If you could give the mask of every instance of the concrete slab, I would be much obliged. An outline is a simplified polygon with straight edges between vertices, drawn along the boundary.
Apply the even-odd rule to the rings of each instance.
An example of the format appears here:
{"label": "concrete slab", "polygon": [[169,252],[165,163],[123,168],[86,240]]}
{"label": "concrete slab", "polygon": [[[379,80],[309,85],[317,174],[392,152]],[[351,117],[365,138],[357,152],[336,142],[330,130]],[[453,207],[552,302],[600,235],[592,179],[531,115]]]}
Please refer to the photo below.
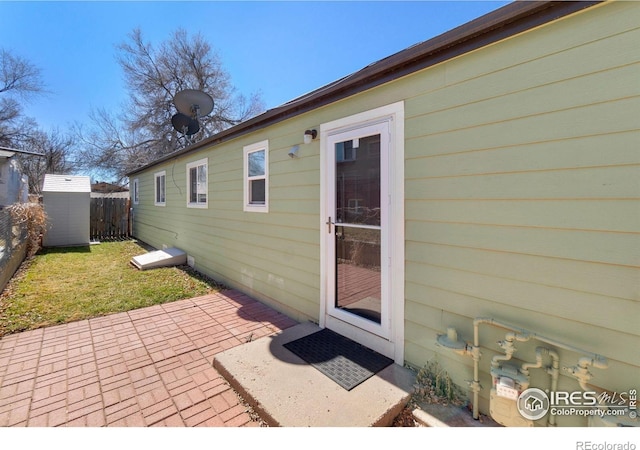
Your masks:
{"label": "concrete slab", "polygon": [[286,343],[320,330],[316,324],[304,323],[289,328],[274,336],[268,336],[218,354],[214,358],[214,366],[227,380],[271,426],[295,427],[350,427],[389,426],[410,399],[415,379],[413,372],[396,364],[389,366],[350,391],[344,389],[310,365],[283,347]]}
{"label": "concrete slab", "polygon": [[187,261],[187,255],[184,251],[173,247],[162,250],[158,250],[133,257],[130,263],[141,270],[145,270],[159,267],[163,267],[179,265],[184,265]]}

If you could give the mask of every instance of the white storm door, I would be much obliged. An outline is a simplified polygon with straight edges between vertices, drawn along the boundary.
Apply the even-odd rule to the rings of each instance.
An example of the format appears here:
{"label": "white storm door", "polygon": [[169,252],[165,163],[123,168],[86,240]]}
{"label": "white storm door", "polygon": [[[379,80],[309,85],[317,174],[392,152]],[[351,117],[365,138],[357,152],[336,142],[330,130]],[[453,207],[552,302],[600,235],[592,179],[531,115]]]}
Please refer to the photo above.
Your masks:
{"label": "white storm door", "polygon": [[366,345],[377,337],[387,340],[391,337],[390,277],[389,200],[389,169],[388,165],[390,141],[389,121],[384,121],[328,134],[327,145],[327,169],[326,197],[327,201],[326,234],[326,325]]}

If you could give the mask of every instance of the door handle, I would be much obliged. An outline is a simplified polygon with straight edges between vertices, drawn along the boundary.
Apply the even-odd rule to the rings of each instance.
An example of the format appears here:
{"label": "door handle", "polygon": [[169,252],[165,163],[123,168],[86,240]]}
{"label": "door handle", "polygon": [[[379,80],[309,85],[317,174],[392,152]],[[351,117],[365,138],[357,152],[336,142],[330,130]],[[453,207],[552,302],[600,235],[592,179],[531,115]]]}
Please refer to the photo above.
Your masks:
{"label": "door handle", "polygon": [[331,220],[331,218],[329,215],[327,222],[326,223],[327,227],[327,231],[330,235],[331,233],[331,227],[333,223]]}

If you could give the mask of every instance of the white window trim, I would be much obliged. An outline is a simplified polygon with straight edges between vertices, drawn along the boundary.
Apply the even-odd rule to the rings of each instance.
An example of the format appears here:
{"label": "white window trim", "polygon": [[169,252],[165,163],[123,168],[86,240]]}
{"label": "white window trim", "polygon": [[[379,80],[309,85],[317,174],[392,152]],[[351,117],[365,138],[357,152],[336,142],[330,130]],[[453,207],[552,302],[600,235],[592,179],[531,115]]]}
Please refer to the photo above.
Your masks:
{"label": "white window trim", "polygon": [[[134,205],[140,204],[139,203],[139,180],[140,179],[136,178],[133,180],[132,187],[132,201]],[[165,188],[165,199],[166,197],[166,186]]]}
{"label": "white window trim", "polygon": [[[160,171],[162,172],[158,172],[154,173],[154,205],[157,206],[166,206],[166,171]],[[160,177],[164,177],[164,201],[158,201],[157,183],[157,179]]]}
{"label": "white window trim", "polygon": [[[246,212],[253,212],[268,213],[269,209],[269,140],[265,140],[244,147],[244,164],[243,184],[244,186],[243,210]],[[261,150],[265,150],[265,173],[264,177],[265,183],[265,201],[264,205],[252,204],[249,203],[249,187],[248,164],[249,154]],[[255,177],[251,179],[259,179]]]}
{"label": "white window trim", "polygon": [[[188,208],[199,208],[204,209],[208,208],[209,193],[208,184],[209,177],[208,174],[209,165],[208,164],[208,158],[204,158],[199,160],[187,163],[186,168],[186,200]],[[202,202],[190,202],[190,190],[191,186],[190,179],[190,169],[197,167],[205,164],[206,168],[206,189],[206,201],[201,203]]]}

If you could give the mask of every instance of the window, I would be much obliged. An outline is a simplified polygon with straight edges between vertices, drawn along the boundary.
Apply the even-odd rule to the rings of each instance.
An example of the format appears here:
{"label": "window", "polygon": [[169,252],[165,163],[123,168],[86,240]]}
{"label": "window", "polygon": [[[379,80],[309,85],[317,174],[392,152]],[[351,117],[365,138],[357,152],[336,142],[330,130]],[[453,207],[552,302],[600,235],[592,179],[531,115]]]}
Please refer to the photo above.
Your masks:
{"label": "window", "polygon": [[263,141],[258,143],[244,147],[244,211],[255,212],[268,212],[268,199],[269,195],[268,188],[268,141]]}
{"label": "window", "polygon": [[359,139],[356,139],[348,141],[339,143],[336,144],[336,162],[356,161],[356,150],[359,145]]}
{"label": "window", "polygon": [[158,172],[154,174],[155,182],[155,200],[154,204],[157,206],[166,206],[166,194],[165,190],[166,172],[162,171],[163,172]]}
{"label": "window", "polygon": [[133,204],[138,204],[139,202],[139,179],[137,178],[133,180],[132,191]]}
{"label": "window", "polygon": [[187,164],[187,207],[207,208],[208,202],[207,196],[208,194],[208,176],[207,172],[208,162],[208,158],[204,159]]}

